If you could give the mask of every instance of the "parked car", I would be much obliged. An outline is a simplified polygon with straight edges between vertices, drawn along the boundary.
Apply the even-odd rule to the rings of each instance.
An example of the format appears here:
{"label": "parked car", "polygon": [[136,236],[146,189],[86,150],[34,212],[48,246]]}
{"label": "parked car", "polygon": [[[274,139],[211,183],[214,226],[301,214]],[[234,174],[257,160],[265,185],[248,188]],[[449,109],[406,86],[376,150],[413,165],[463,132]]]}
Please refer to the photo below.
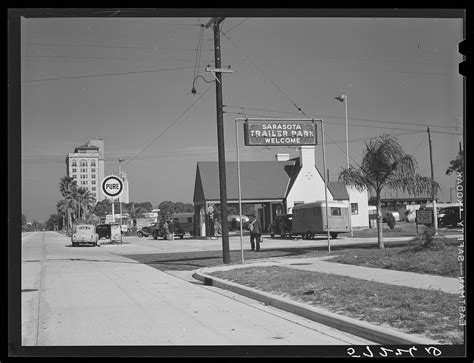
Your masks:
{"label": "parked car", "polygon": [[438,217],[438,226],[457,227],[458,223],[461,223],[464,217],[463,209],[459,206],[451,206],[449,207],[440,208],[437,215]]}
{"label": "parked car", "polygon": [[387,223],[389,216],[390,215],[391,215],[395,218],[395,222],[399,222],[400,221],[400,217],[399,212],[395,211],[384,211],[382,216],[383,222],[383,223]]}
{"label": "parked car", "polygon": [[[240,215],[229,215],[228,218],[228,226],[229,230],[240,230]],[[249,223],[249,217],[245,215],[242,215],[242,229],[248,229]]]}
{"label": "parked car", "polygon": [[274,221],[270,227],[270,234],[272,238],[276,235],[280,235],[282,237],[292,237],[292,214],[281,214],[283,215],[278,215],[276,216]]}
{"label": "parked car", "polygon": [[98,243],[99,237],[96,231],[96,227],[93,225],[82,224],[74,226],[74,231],[71,237],[71,241],[73,246],[77,246],[82,243],[92,244],[97,247]]}
{"label": "parked car", "polygon": [[98,237],[99,239],[104,238],[109,239],[111,235],[111,228],[110,224],[101,224],[96,226],[96,232],[98,235]]}
{"label": "parked car", "polygon": [[147,237],[151,235],[152,235],[154,229],[158,228],[156,227],[157,223],[152,223],[151,225],[142,227],[141,229],[137,231],[137,236],[140,237]]}

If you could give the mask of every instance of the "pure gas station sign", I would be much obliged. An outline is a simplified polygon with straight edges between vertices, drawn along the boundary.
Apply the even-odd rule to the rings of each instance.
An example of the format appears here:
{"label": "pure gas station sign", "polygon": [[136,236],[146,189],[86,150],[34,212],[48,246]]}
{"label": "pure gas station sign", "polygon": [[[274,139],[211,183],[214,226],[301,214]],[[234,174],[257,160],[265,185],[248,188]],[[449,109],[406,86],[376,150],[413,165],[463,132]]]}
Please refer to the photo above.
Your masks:
{"label": "pure gas station sign", "polygon": [[107,198],[112,199],[118,198],[122,193],[123,191],[123,183],[121,179],[117,176],[113,175],[109,175],[103,179],[101,186],[104,194]]}

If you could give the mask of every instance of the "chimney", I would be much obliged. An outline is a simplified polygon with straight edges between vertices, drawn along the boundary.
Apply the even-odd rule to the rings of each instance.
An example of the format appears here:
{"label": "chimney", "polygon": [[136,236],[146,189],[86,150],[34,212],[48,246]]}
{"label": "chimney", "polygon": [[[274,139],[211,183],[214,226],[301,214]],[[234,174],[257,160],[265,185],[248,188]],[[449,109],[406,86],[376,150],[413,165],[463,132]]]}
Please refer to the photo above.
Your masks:
{"label": "chimney", "polygon": [[289,159],[289,154],[288,154],[279,153],[275,155],[276,162],[277,161],[288,161]]}
{"label": "chimney", "polygon": [[314,169],[315,167],[315,150],[314,146],[302,146],[299,148],[300,154],[300,162],[303,169]]}

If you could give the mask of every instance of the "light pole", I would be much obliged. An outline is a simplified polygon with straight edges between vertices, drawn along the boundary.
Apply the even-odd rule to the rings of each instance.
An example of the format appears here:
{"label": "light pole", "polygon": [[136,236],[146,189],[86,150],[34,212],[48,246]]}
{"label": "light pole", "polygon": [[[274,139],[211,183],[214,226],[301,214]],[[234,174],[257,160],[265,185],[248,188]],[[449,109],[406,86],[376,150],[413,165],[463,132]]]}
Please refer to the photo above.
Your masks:
{"label": "light pole", "polygon": [[347,95],[341,94],[343,95],[334,98],[338,100],[338,101],[346,103],[345,104],[345,116],[346,136],[346,166],[348,169],[350,164],[349,160],[349,156],[348,139],[348,120],[347,101]]}
{"label": "light pole", "polygon": [[[349,168],[350,164],[349,157],[348,136],[348,114],[347,107],[348,99],[347,95],[343,94],[340,96],[334,98],[340,102],[344,102],[345,106],[345,117],[346,137],[346,168]],[[352,217],[351,219],[350,226],[350,232],[352,238],[353,236],[352,221]],[[351,212],[351,217],[352,215],[352,207],[350,210]]]}

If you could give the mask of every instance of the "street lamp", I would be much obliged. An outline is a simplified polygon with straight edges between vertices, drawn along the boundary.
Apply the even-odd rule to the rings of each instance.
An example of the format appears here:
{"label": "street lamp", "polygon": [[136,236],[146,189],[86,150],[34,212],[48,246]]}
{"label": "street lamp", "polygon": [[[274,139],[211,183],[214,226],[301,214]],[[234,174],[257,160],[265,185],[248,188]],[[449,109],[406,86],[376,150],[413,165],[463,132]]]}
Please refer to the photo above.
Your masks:
{"label": "street lamp", "polygon": [[[348,169],[350,165],[349,158],[348,138],[348,120],[347,103],[348,103],[347,99],[347,95],[343,94],[340,96],[334,98],[340,102],[344,102],[345,106],[345,116],[346,136],[346,166]],[[351,237],[353,237],[352,220],[350,229]],[[351,209],[351,216],[352,214],[352,207]]]}
{"label": "street lamp", "polygon": [[341,96],[335,97],[335,99],[341,102],[344,102],[345,104],[345,108],[346,134],[346,167],[349,168],[349,158],[348,139],[348,122],[347,103],[347,95],[342,94]]}

